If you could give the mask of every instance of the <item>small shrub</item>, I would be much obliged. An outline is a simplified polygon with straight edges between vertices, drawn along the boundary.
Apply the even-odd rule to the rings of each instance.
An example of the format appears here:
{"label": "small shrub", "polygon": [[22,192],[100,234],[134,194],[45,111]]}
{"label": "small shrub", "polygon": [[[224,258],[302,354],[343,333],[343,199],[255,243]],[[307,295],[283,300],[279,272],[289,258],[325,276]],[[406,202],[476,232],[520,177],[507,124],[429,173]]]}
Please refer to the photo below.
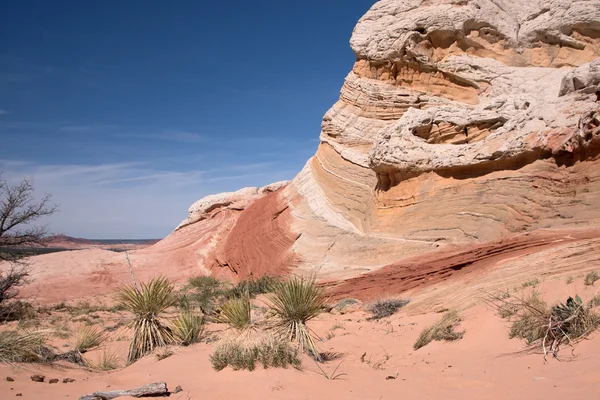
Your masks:
{"label": "small shrub", "polygon": [[218,320],[240,331],[245,329],[250,326],[251,320],[251,308],[249,298],[245,296],[240,298],[233,298],[225,302],[221,307],[221,311]]}
{"label": "small shrub", "polygon": [[597,271],[591,271],[585,276],[584,283],[586,286],[590,286],[594,285],[595,282],[600,279],[600,276]]}
{"label": "small shrub", "polygon": [[47,332],[43,331],[39,331],[23,332],[11,330],[12,331],[0,331],[0,362],[6,363],[21,362],[35,362],[44,361],[48,352],[44,346]]}
{"label": "small shrub", "polygon": [[251,280],[244,280],[240,282],[228,291],[225,295],[229,298],[235,297],[238,298],[246,296],[253,298],[260,294],[271,293],[275,289],[276,285],[280,282],[278,278],[267,276],[263,276],[259,278]]}
{"label": "small shrub", "polygon": [[315,281],[315,277],[300,277],[292,276],[289,280],[279,283],[276,287],[273,294],[269,298],[272,305],[270,310],[275,321],[274,327],[280,336],[289,341],[298,343],[300,351],[305,351],[319,361],[321,361],[320,354],[313,339],[313,336],[306,323],[320,314],[325,308],[326,304],[326,300],[323,289],[317,286]]}
{"label": "small shrub", "polygon": [[119,368],[119,363],[118,357],[116,352],[109,352],[105,349],[97,363],[89,360],[85,360],[88,367],[94,370],[101,371],[110,371]]}
{"label": "small shrub", "polygon": [[184,312],[173,322],[173,334],[178,343],[184,346],[187,346],[196,342],[203,331],[203,318],[201,314],[189,312]]}
{"label": "small shrub", "polygon": [[552,307],[539,298],[538,294],[534,293],[528,299],[516,301],[521,307],[518,314],[514,317],[509,336],[513,338],[522,338],[531,346],[542,346],[545,355],[549,352],[557,358],[561,344],[567,341],[570,345],[584,338],[600,325],[600,317],[591,310],[591,302],[585,305],[579,296],[569,297],[565,303],[560,303]]}
{"label": "small shrub", "polygon": [[210,358],[213,367],[217,372],[230,365],[235,370],[254,370],[259,363],[265,368],[286,368],[290,365],[299,369],[301,362],[299,356],[298,349],[285,341],[271,336],[268,336],[255,343],[248,342],[238,339],[227,339],[218,344]]}
{"label": "small shrub", "polygon": [[166,278],[156,278],[146,284],[142,283],[139,288],[135,286],[128,286],[120,290],[118,295],[119,303],[128,311],[135,315],[130,325],[134,332],[133,339],[129,348],[128,363],[131,363],[158,347],[165,346],[172,343],[174,339],[171,329],[161,320],[160,315],[168,308],[175,305],[176,299],[173,293],[175,289]]}
{"label": "small shrub", "polygon": [[503,302],[502,304],[498,305],[497,309],[497,313],[501,318],[506,319],[507,319],[513,316],[518,312],[519,312],[519,308],[518,305],[508,302]]}
{"label": "small shrub", "polygon": [[35,310],[31,304],[27,302],[18,300],[8,301],[0,305],[0,322],[5,322],[27,320],[36,318],[37,314]]}
{"label": "small shrub", "polygon": [[104,339],[104,335],[101,329],[94,326],[86,325],[82,325],[77,329],[76,339],[75,350],[81,352],[79,353],[84,353],[93,348],[100,346]]}
{"label": "small shrub", "polygon": [[216,309],[219,299],[225,296],[226,290],[221,282],[215,278],[210,276],[201,276],[188,279],[188,287],[189,293],[184,294],[179,300],[180,306],[184,306],[188,311],[194,303],[201,310],[204,315],[212,315]]}
{"label": "small shrub", "polygon": [[568,278],[567,276],[566,283],[566,284],[570,284],[573,283],[574,279],[573,276],[569,276]]}
{"label": "small shrub", "polygon": [[401,308],[408,304],[411,301],[407,299],[390,298],[392,299],[385,299],[379,300],[367,306],[366,310],[374,315],[368,318],[370,320],[376,320],[390,316],[397,312]]}
{"label": "small shrub", "polygon": [[432,341],[454,341],[462,338],[465,332],[456,332],[455,329],[462,320],[457,311],[449,311],[435,324],[425,329],[420,335],[413,347],[416,350],[428,344]]}

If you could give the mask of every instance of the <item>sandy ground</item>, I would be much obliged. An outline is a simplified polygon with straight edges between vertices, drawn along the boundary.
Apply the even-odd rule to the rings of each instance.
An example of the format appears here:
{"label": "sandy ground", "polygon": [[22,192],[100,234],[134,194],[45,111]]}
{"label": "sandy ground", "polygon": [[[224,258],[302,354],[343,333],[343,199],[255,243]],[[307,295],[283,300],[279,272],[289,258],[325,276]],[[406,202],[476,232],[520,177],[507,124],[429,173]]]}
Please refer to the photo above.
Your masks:
{"label": "sandy ground", "polygon": [[[561,353],[562,361],[550,359],[545,363],[542,354],[523,354],[524,342],[508,338],[508,323],[495,315],[494,309],[481,301],[473,306],[462,310],[464,338],[456,342],[434,342],[416,351],[411,347],[423,328],[440,318],[439,312],[413,315],[404,309],[391,317],[376,321],[366,321],[368,314],[360,310],[341,315],[323,314],[310,325],[324,341],[318,344],[322,351],[341,353],[341,358],[322,365],[322,370],[331,375],[335,369],[344,375],[335,380],[328,380],[311,359],[304,357],[302,370],[288,369],[258,369],[252,372],[227,369],[217,372],[212,369],[209,359],[214,343],[201,343],[185,348],[174,348],[175,354],[161,361],[151,355],[128,367],[110,372],[93,372],[63,364],[51,366],[27,365],[0,365],[0,398],[11,398],[21,393],[23,399],[49,399],[74,398],[99,390],[128,389],[164,380],[172,391],[179,384],[184,390],[170,397],[176,399],[322,399],[372,399],[377,400],[403,398],[442,399],[591,399],[600,397],[600,372],[597,367],[600,362],[600,335],[596,334],[572,348],[564,347]],[[535,287],[548,302],[564,301],[568,295],[580,294],[586,300],[598,293],[597,287],[584,286],[581,273],[569,285],[564,278],[548,278]],[[111,340],[105,345],[108,351],[118,353],[123,365],[128,342],[127,330],[119,329],[111,334]],[[100,312],[97,323],[106,327],[128,319],[126,314]],[[226,326],[212,324],[207,327],[207,333],[221,336]],[[73,383],[48,384],[50,378],[75,378]],[[411,294],[412,305],[427,298],[427,292]],[[31,382],[30,376],[36,373],[46,375],[46,383]],[[88,354],[89,358],[98,357],[102,350]],[[56,321],[58,313],[45,317]],[[5,381],[6,376],[14,377],[14,382]],[[533,289],[528,288],[516,293],[524,293]],[[70,346],[67,339],[62,346]],[[397,379],[385,379],[397,375]]]}

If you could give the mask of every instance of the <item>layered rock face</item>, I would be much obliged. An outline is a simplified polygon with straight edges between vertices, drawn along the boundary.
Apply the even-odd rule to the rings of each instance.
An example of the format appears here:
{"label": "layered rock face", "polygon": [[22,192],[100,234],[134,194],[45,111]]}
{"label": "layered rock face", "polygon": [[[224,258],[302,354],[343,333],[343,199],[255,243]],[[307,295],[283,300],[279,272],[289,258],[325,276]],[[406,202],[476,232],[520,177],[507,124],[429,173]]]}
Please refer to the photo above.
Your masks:
{"label": "layered rock face", "polygon": [[[291,183],[263,197],[256,191],[240,194],[245,203],[230,228],[202,259],[204,269],[224,268],[237,276],[290,270],[315,271],[323,278],[349,278],[386,268],[386,277],[401,260],[432,252],[446,252],[548,230],[564,232],[593,228],[600,219],[600,160],[600,112],[596,94],[600,80],[600,3],[596,0],[383,0],[376,3],[357,24],[350,42],[357,59],[341,90],[340,100],[323,116],[320,148]],[[193,207],[182,228],[205,223],[215,214],[214,203],[234,208],[239,196],[230,194],[201,201]]]}

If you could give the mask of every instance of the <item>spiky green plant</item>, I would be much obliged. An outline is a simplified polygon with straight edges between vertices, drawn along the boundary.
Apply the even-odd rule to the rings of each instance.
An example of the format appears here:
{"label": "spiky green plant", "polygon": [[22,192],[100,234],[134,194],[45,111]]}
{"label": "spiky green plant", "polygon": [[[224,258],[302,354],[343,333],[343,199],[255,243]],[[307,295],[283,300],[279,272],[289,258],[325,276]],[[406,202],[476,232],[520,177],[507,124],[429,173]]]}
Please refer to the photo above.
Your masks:
{"label": "spiky green plant", "polygon": [[293,342],[297,342],[300,350],[306,352],[320,362],[321,358],[313,337],[313,333],[306,324],[320,314],[326,307],[327,300],[323,289],[317,286],[314,276],[306,277],[293,276],[288,280],[277,284],[272,295],[268,296],[271,303],[271,314],[275,321],[274,326],[279,335]]}
{"label": "spiky green plant", "polygon": [[168,308],[175,305],[177,300],[174,294],[174,288],[166,278],[161,277],[152,280],[147,283],[142,283],[139,288],[135,286],[126,286],[118,292],[118,301],[126,310],[134,314],[134,319],[129,325],[134,331],[133,339],[129,348],[128,363],[134,362],[139,358],[159,347],[173,343],[174,339],[171,329],[159,316]]}
{"label": "spiky green plant", "polygon": [[95,326],[83,324],[77,329],[76,338],[75,350],[81,352],[79,353],[84,353],[93,348],[100,346],[104,339],[104,335],[103,331],[99,328]]}
{"label": "spiky green plant", "polygon": [[179,315],[179,316],[173,323],[173,333],[177,342],[184,346],[187,346],[196,342],[203,330],[203,318],[202,314],[187,311]]}
{"label": "spiky green plant", "polygon": [[251,308],[248,295],[245,295],[239,298],[233,298],[223,303],[219,317],[219,322],[223,322],[236,329],[242,331],[251,325]]}

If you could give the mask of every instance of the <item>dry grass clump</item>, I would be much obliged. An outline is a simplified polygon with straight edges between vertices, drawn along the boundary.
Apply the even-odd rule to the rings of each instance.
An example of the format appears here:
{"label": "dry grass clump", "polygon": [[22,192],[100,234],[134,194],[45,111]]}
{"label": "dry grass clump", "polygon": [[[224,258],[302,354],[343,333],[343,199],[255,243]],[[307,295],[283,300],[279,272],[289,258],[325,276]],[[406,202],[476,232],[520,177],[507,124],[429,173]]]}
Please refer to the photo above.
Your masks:
{"label": "dry grass clump", "polygon": [[290,365],[298,369],[301,365],[298,348],[284,340],[268,335],[254,341],[240,337],[236,338],[228,338],[220,342],[210,356],[210,360],[214,369],[219,371],[230,365],[235,370],[254,370],[259,363],[264,368],[286,368]]}
{"label": "dry grass clump", "polygon": [[584,283],[586,286],[590,286],[594,285],[595,282],[600,279],[600,276],[597,271],[591,271],[585,276]]}
{"label": "dry grass clump", "polygon": [[432,341],[454,341],[460,339],[464,336],[464,332],[456,332],[455,329],[462,320],[458,312],[453,310],[446,313],[443,316],[438,322],[422,331],[419,337],[412,347],[416,350],[428,344]]}
{"label": "dry grass clump", "polygon": [[178,343],[184,346],[187,346],[197,342],[204,328],[203,322],[204,323],[202,314],[187,311],[182,313],[178,317],[173,323],[173,333],[174,337]]}
{"label": "dry grass clump", "polygon": [[25,362],[36,362],[45,361],[49,351],[44,346],[46,338],[48,332],[44,331],[19,331],[11,330],[9,331],[0,331],[0,362],[4,363]]}
{"label": "dry grass clump", "polygon": [[133,339],[129,348],[128,363],[131,363],[158,347],[165,346],[174,342],[174,338],[171,329],[159,316],[168,308],[176,304],[173,285],[165,278],[156,278],[146,284],[142,283],[139,288],[135,286],[127,286],[118,293],[118,299],[123,308],[135,315],[130,325],[134,332]]}
{"label": "dry grass clump", "polygon": [[157,350],[156,355],[157,360],[159,360],[159,361],[167,358],[173,355],[174,353],[172,349],[168,347],[162,347]]}
{"label": "dry grass clump", "polygon": [[86,360],[86,364],[90,369],[98,371],[110,371],[119,368],[119,360],[118,356],[116,352],[110,352],[105,349],[102,354],[100,358],[97,362],[89,361],[91,360]]}
{"label": "dry grass clump", "polygon": [[279,336],[289,341],[297,343],[301,352],[305,351],[320,362],[321,358],[312,334],[306,323],[320,314],[326,307],[326,299],[323,288],[317,287],[314,276],[302,277],[292,276],[289,280],[279,283],[270,297],[271,307],[270,311],[274,322],[274,327]]}
{"label": "dry grass clump", "polygon": [[95,326],[91,325],[81,325],[77,330],[76,337],[75,350],[81,352],[79,353],[84,353],[93,348],[100,346],[104,339],[104,335],[103,331],[99,328]]}
{"label": "dry grass clump", "polygon": [[373,314],[373,316],[368,318],[368,320],[376,320],[390,316],[397,312],[401,308],[409,304],[410,300],[406,299],[394,298],[390,298],[388,299],[382,299],[378,300],[374,303],[368,305],[366,308],[367,311]]}
{"label": "dry grass clump", "polygon": [[600,325],[600,317],[590,309],[595,305],[593,300],[586,305],[579,296],[569,297],[565,303],[561,303],[551,306],[541,299],[539,293],[534,292],[524,299],[516,298],[502,301],[505,304],[509,304],[519,310],[507,318],[512,322],[509,337],[524,339],[529,346],[542,348],[545,356],[549,351],[556,359],[562,344],[566,343],[571,345],[584,338]]}
{"label": "dry grass clump", "polygon": [[251,323],[251,307],[249,297],[245,295],[239,298],[233,298],[226,301],[221,307],[218,321],[226,324],[240,331],[241,331],[249,327]]}

